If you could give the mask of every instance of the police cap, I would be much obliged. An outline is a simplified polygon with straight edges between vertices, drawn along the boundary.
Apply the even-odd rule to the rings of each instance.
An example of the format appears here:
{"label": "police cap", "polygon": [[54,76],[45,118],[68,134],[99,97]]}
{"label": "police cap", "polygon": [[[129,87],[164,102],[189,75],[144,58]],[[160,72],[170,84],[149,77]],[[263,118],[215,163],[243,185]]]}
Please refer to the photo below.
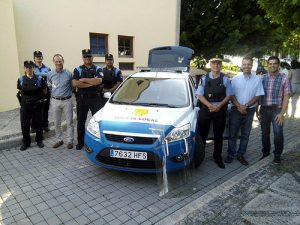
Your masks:
{"label": "police cap", "polygon": [[24,61],[24,67],[29,68],[33,68],[34,66],[34,62],[29,60],[25,60],[27,61]]}
{"label": "police cap", "polygon": [[222,62],[224,57],[222,56],[224,55],[218,54],[209,60],[211,61],[209,62],[217,61]]}
{"label": "police cap", "polygon": [[89,49],[83,49],[82,51],[82,55],[85,56],[92,56],[92,51]]}
{"label": "police cap", "polygon": [[33,56],[36,57],[43,57],[43,55],[41,51],[37,50],[35,52],[34,50]]}
{"label": "police cap", "polygon": [[113,60],[113,55],[111,54],[105,54],[105,60]]}

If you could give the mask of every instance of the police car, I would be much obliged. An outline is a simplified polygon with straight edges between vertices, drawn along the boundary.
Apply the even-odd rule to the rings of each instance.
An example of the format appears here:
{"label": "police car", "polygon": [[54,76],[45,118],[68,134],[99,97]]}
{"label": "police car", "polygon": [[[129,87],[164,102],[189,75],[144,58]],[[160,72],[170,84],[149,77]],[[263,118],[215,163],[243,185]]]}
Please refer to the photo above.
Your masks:
{"label": "police car", "polygon": [[204,159],[204,148],[201,138],[196,132],[197,117],[198,113],[197,100],[195,93],[195,84],[188,72],[188,67],[193,51],[189,48],[177,46],[170,46],[152,49],[149,53],[148,67],[128,77],[114,93],[104,107],[93,116],[88,124],[85,136],[85,144],[86,156],[95,164],[109,169],[127,171],[149,173],[159,173],[165,168],[167,172],[182,169],[190,165],[198,166]]}

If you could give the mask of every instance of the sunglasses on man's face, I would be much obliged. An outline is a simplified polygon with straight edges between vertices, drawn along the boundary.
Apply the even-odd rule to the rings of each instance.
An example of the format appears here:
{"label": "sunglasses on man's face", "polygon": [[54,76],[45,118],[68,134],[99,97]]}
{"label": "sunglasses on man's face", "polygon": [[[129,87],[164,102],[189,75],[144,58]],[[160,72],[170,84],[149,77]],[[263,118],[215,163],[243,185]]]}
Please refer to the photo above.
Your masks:
{"label": "sunglasses on man's face", "polygon": [[84,55],[83,58],[91,58],[93,56],[89,55]]}

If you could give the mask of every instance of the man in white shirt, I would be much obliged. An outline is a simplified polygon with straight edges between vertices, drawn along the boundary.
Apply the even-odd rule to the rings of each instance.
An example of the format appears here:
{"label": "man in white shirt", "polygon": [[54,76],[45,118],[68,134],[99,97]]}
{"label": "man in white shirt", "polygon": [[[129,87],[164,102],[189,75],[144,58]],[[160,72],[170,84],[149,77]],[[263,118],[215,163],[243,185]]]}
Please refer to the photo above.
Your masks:
{"label": "man in white shirt", "polygon": [[[232,86],[233,94],[232,101],[234,105],[231,109],[229,116],[229,129],[228,150],[228,154],[225,160],[226,163],[231,163],[236,155],[239,162],[244,165],[248,165],[249,164],[243,155],[246,153],[249,137],[251,131],[253,119],[258,100],[259,100],[260,96],[264,95],[264,91],[261,79],[254,73],[250,73],[253,65],[253,59],[249,57],[244,57],[242,61],[242,68],[243,72],[238,74],[233,78],[232,82]],[[241,130],[240,144],[238,150],[236,150],[236,141],[239,130]]]}

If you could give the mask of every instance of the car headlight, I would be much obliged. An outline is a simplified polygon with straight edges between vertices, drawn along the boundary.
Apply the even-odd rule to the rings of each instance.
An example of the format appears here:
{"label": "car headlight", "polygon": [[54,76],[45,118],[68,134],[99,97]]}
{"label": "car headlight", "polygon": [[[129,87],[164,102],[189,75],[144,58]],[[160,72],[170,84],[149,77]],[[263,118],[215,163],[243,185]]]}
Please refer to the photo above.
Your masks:
{"label": "car headlight", "polygon": [[172,142],[181,140],[190,136],[190,124],[186,124],[181,127],[175,128],[167,135],[165,139],[169,142]]}
{"label": "car headlight", "polygon": [[100,139],[100,135],[99,122],[96,121],[94,117],[92,117],[89,122],[87,127],[87,131],[89,132],[96,137]]}

